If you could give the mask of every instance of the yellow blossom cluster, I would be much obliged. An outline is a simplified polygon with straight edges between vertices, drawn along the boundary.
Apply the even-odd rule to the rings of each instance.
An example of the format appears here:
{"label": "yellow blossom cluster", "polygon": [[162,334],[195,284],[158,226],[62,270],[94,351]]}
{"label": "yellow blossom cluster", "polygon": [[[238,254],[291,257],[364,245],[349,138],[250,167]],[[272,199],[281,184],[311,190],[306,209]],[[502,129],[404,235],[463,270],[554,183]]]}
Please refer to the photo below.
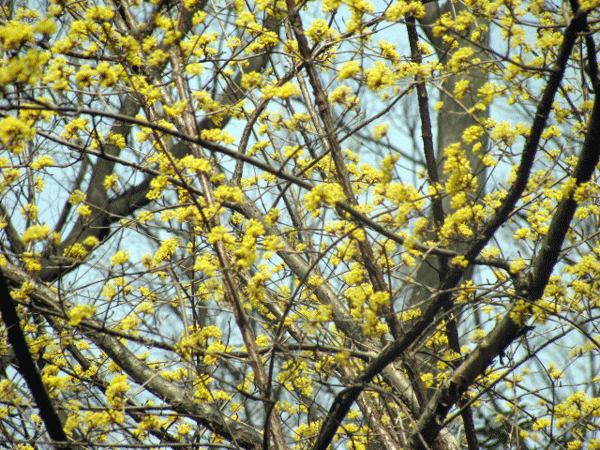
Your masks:
{"label": "yellow blossom cluster", "polygon": [[[571,53],[543,131],[531,126],[551,74],[573,18],[568,2],[554,10],[541,0],[448,1],[449,11],[430,21],[422,1],[325,0],[289,11],[285,0],[214,2],[205,9],[199,0],[184,0],[179,9],[132,0],[117,11],[99,3],[51,0],[47,11],[16,10],[0,24],[1,175],[2,213],[0,229],[10,243],[0,265],[15,264],[46,281],[78,268],[85,277],[55,284],[61,299],[82,298],[50,315],[48,330],[30,317],[33,283],[13,290],[32,353],[47,362],[42,377],[57,405],[68,413],[66,432],[110,447],[126,434],[144,445],[154,432],[170,433],[185,446],[199,437],[199,445],[226,445],[212,421],[213,435],[197,433],[189,414],[152,386],[160,404],[131,419],[124,414],[149,385],[90,338],[90,319],[100,319],[119,344],[140,346],[136,362],[154,370],[172,392],[185,387],[201,413],[206,402],[222,411],[224,420],[241,420],[271,393],[265,378],[274,375],[282,390],[271,416],[288,442],[312,439],[321,429],[305,399],[327,397],[322,385],[351,386],[368,364],[364,349],[381,350],[390,339],[389,319],[409,329],[424,312],[412,302],[434,257],[456,280],[473,269],[477,275],[448,288],[459,316],[461,353],[479,348],[506,314],[518,325],[536,324],[536,338],[577,328],[584,340],[570,346],[570,366],[596,357],[598,337],[587,329],[600,305],[600,248],[594,231],[600,215],[598,178],[579,183],[581,149],[595,113],[595,92],[585,44],[598,31],[598,0],[581,0],[577,17],[589,20]],[[547,414],[536,415],[517,436],[548,448],[544,440],[558,431],[566,449],[600,447],[590,436],[600,413],[598,401],[567,385],[569,364],[544,363],[538,395]],[[397,388],[383,372],[359,398],[366,417],[357,410],[347,415],[333,445],[365,450],[375,434],[391,441],[415,420],[390,392]],[[577,207],[557,264],[539,300],[531,301],[517,289],[540,271],[537,257],[561,204],[571,199]],[[523,429],[519,408],[529,401],[523,387],[531,373],[515,374],[505,367],[485,372],[463,397],[475,400],[484,386],[525,394],[521,404],[506,394],[510,413],[497,420]],[[438,357],[430,374],[413,367],[428,390],[445,381],[461,356],[448,349],[451,324],[442,322],[435,330],[425,329],[419,341]],[[526,187],[479,255],[462,250],[487,239],[482,232],[511,192]],[[24,403],[10,382],[0,379],[0,419],[9,421]],[[431,107],[433,125],[414,134],[415,91]],[[90,410],[64,400],[103,384],[105,393]],[[421,19],[416,46],[400,45],[395,33],[415,19]],[[540,132],[531,168],[520,166],[523,144]],[[414,151],[435,140],[438,125],[434,167]],[[83,367],[63,354],[65,346],[76,346],[91,365]],[[155,250],[137,259],[137,242]],[[494,365],[512,365],[511,358],[495,358]],[[488,44],[490,27],[501,43]],[[446,118],[456,129],[441,134]],[[84,299],[95,288],[101,292],[94,301]],[[537,340],[521,339],[538,352]],[[368,219],[348,213],[349,205]],[[516,186],[525,169],[529,179]],[[425,286],[432,297],[437,286]]]}
{"label": "yellow blossom cluster", "polygon": [[69,321],[69,325],[76,326],[80,324],[82,320],[86,319],[91,318],[96,311],[96,308],[88,304],[79,304],[71,309],[69,312],[70,319]]}
{"label": "yellow blossom cluster", "polygon": [[18,156],[25,148],[26,143],[32,139],[35,134],[35,129],[31,127],[31,125],[15,117],[4,117],[0,122],[0,140],[6,149],[7,148]]}
{"label": "yellow blossom cluster", "polygon": [[21,241],[25,244],[38,240],[42,240],[46,238],[50,233],[50,227],[47,225],[33,225],[26,230],[21,237]]}
{"label": "yellow blossom cluster", "polygon": [[211,365],[216,363],[216,354],[227,349],[220,339],[222,334],[221,330],[215,326],[209,326],[200,328],[190,327],[187,335],[183,333],[180,340],[176,345],[176,349],[181,355],[184,361],[188,360],[195,353],[199,352],[205,354],[204,363]]}
{"label": "yellow blossom cluster", "polygon": [[308,211],[313,213],[313,217],[320,214],[320,210],[317,208],[323,203],[329,205],[334,205],[339,202],[344,200],[345,198],[342,187],[337,184],[319,184],[313,188],[310,192],[305,195],[303,199],[303,203]]}

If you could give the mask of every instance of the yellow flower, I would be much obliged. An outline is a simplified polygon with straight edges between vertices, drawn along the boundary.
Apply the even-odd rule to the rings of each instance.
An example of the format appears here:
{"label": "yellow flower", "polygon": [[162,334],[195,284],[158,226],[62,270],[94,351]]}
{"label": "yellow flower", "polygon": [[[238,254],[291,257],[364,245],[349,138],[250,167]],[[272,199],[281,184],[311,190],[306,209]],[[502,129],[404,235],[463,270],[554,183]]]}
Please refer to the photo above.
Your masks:
{"label": "yellow flower", "polygon": [[143,224],[151,220],[153,220],[154,216],[154,213],[150,211],[143,211],[138,214],[138,215],[136,219],[140,224]]}
{"label": "yellow flower", "polygon": [[7,24],[0,27],[0,41],[2,41],[4,50],[16,50],[22,43],[34,41],[34,28],[30,25],[26,23],[14,20],[10,20]]}
{"label": "yellow flower", "polygon": [[349,285],[356,285],[361,284],[364,278],[365,272],[363,267],[357,263],[353,263],[352,270],[343,277],[345,282]]}
{"label": "yellow flower", "polygon": [[553,125],[545,129],[541,135],[542,139],[549,139],[554,136],[558,137],[562,136],[562,134],[557,126]]}
{"label": "yellow flower", "polygon": [[184,111],[187,106],[187,101],[178,101],[180,102],[175,102],[172,106],[168,105],[163,105],[163,108],[165,112],[168,116],[173,117],[175,118],[180,116]]}
{"label": "yellow flower", "polygon": [[86,237],[82,243],[86,246],[89,247],[93,247],[98,244],[99,241],[97,237],[93,236],[89,235],[91,236]]}
{"label": "yellow flower", "polygon": [[144,301],[136,307],[136,310],[141,313],[146,314],[153,314],[155,311],[153,307],[151,302],[147,301]]}
{"label": "yellow flower", "polygon": [[458,72],[467,61],[473,56],[474,52],[471,48],[467,47],[462,47],[454,52],[451,59],[447,62],[447,67],[450,72]]}
{"label": "yellow flower", "polygon": [[168,177],[163,175],[159,175],[151,180],[150,185],[151,189],[146,196],[149,200],[153,200],[158,199],[161,195],[163,190],[167,187],[168,183]]}
{"label": "yellow flower", "polygon": [[92,212],[90,208],[87,204],[80,204],[76,210],[76,213],[82,216],[87,216],[91,215],[91,211]]}
{"label": "yellow flower", "polygon": [[259,347],[268,347],[271,343],[271,338],[268,336],[261,334],[256,339],[256,345]]}
{"label": "yellow flower", "polygon": [[201,138],[208,141],[217,142],[221,142],[226,144],[230,144],[236,141],[235,137],[231,136],[227,131],[215,128],[216,129],[205,129],[201,131]]}
{"label": "yellow flower", "polygon": [[123,374],[117,374],[111,381],[109,386],[106,390],[106,396],[109,404],[116,406],[121,406],[123,399],[122,401],[123,394],[129,391],[130,387],[127,382],[127,375]]}
{"label": "yellow flower", "polygon": [[389,7],[386,11],[385,15],[385,19],[390,22],[395,22],[403,18],[404,15],[408,14],[412,14],[414,17],[419,18],[425,14],[425,10],[422,2],[415,1],[410,3],[404,0],[399,0]]}
{"label": "yellow flower", "polygon": [[360,72],[360,61],[353,60],[345,63],[341,70],[340,70],[338,75],[338,79],[341,80],[347,79],[353,77]]}
{"label": "yellow flower", "polygon": [[21,238],[21,241],[25,244],[37,240],[41,240],[46,238],[51,231],[49,225],[33,225],[27,229]]}
{"label": "yellow flower", "polygon": [[460,80],[455,84],[454,89],[455,98],[460,99],[462,99],[466,93],[469,87],[470,81],[471,80],[465,79],[464,80]]}
{"label": "yellow flower", "polygon": [[103,61],[97,66],[96,71],[99,77],[100,81],[100,86],[105,87],[111,87],[117,84],[119,76],[118,66],[117,66],[106,61]]}
{"label": "yellow flower", "polygon": [[267,250],[273,252],[283,247],[283,243],[279,242],[279,238],[276,236],[269,236],[265,238],[264,245],[265,250]]}
{"label": "yellow flower", "polygon": [[285,99],[290,97],[299,95],[300,91],[297,85],[291,82],[288,82],[278,87],[272,84],[265,85],[262,90],[264,98],[278,98]]}
{"label": "yellow flower", "polygon": [[374,127],[373,134],[373,138],[376,142],[385,136],[386,136],[389,128],[389,123],[382,123],[384,124],[379,124]]}
{"label": "yellow flower", "polygon": [[26,123],[19,119],[14,117],[6,117],[0,121],[0,141],[15,154],[19,154],[25,149],[25,141],[32,139],[35,134],[35,129]]}
{"label": "yellow flower", "polygon": [[218,261],[211,255],[207,253],[202,253],[197,259],[193,267],[194,271],[200,271],[204,272],[205,276],[211,278],[216,275],[216,270],[219,266]]}
{"label": "yellow flower", "polygon": [[460,266],[464,268],[468,267],[469,263],[469,262],[464,256],[460,255],[455,257],[452,260],[452,264]]}
{"label": "yellow flower", "polygon": [[339,184],[321,184],[316,186],[308,193],[304,196],[303,201],[308,211],[314,212],[322,201],[327,204],[332,205],[344,200],[345,196],[341,187]]}
{"label": "yellow flower", "polygon": [[[76,81],[78,86],[85,88],[89,87],[91,83],[92,79],[96,72],[87,64],[82,66],[76,75]],[[76,120],[81,120],[80,118]]]}
{"label": "yellow flower", "polygon": [[253,71],[243,75],[242,79],[241,84],[244,89],[250,89],[254,88],[259,87],[263,84],[263,77],[259,72]]}
{"label": "yellow flower", "polygon": [[96,310],[96,308],[90,305],[84,304],[79,304],[69,311],[70,320],[69,321],[69,325],[76,326],[80,324],[82,320],[87,319],[92,317]]}
{"label": "yellow flower", "polygon": [[54,34],[57,30],[57,26],[55,22],[48,18],[44,18],[36,23],[34,27],[34,32],[42,34],[49,35]]}
{"label": "yellow flower", "polygon": [[184,422],[180,424],[177,430],[178,435],[184,436],[189,434],[193,429],[190,425],[190,424]]}
{"label": "yellow flower", "polygon": [[64,256],[73,258],[77,259],[81,259],[85,257],[88,253],[87,249],[85,249],[85,247],[79,243],[74,243],[71,247],[65,248],[64,253],[63,251]]}
{"label": "yellow flower", "polygon": [[116,186],[118,179],[118,175],[116,174],[106,175],[104,182],[104,186],[106,190],[112,189]]}
{"label": "yellow flower", "polygon": [[374,92],[378,92],[382,89],[389,86],[393,85],[395,80],[389,67],[388,67],[381,61],[376,61],[373,67],[364,71],[367,79],[367,83],[370,89]]}
{"label": "yellow flower", "polygon": [[76,205],[81,203],[85,200],[86,196],[86,194],[79,190],[75,190],[70,196],[69,201],[72,205]]}
{"label": "yellow flower", "polygon": [[38,216],[38,207],[35,205],[31,204],[28,204],[24,205],[20,212],[27,218],[31,220],[36,220]]}
{"label": "yellow flower", "polygon": [[510,272],[514,274],[524,269],[527,265],[525,260],[521,258],[513,261],[510,264]]}
{"label": "yellow flower", "polygon": [[111,259],[111,265],[114,266],[119,264],[123,264],[127,262],[131,254],[127,251],[118,251]]}
{"label": "yellow flower", "polygon": [[172,257],[175,253],[179,244],[179,237],[172,237],[172,238],[165,240],[161,245],[159,249],[155,254],[153,258],[153,264],[157,265],[162,262],[166,261]]}
{"label": "yellow flower", "polygon": [[23,261],[25,262],[26,270],[31,271],[37,271],[41,270],[42,267],[37,256],[40,254],[36,253],[24,253],[23,256]]}
{"label": "yellow flower", "polygon": [[54,162],[50,156],[46,155],[44,155],[34,161],[30,166],[31,168],[36,169],[41,169],[41,168],[54,165]]}
{"label": "yellow flower", "polygon": [[324,0],[322,6],[322,11],[325,12],[332,12],[337,10],[341,4],[341,0]]}
{"label": "yellow flower", "polygon": [[231,186],[220,185],[214,192],[214,196],[217,201],[221,202],[229,200],[238,203],[242,203],[243,197],[243,192],[238,188]]}
{"label": "yellow flower", "polygon": [[532,236],[532,232],[529,228],[525,228],[523,227],[516,231],[514,235],[514,238],[518,240],[525,239],[530,239]]}
{"label": "yellow flower", "polygon": [[557,364],[553,362],[552,362],[547,366],[547,371],[550,376],[551,377],[555,379],[560,379],[565,377],[564,373],[559,369],[557,368]]}
{"label": "yellow flower", "polygon": [[121,150],[125,148],[126,143],[125,138],[123,135],[119,134],[114,134],[110,132],[104,136],[104,143],[108,145],[114,145],[121,149]]}
{"label": "yellow flower", "polygon": [[310,39],[313,44],[326,40],[335,38],[338,34],[334,30],[330,29],[326,21],[322,19],[316,19],[305,31],[305,35]]}
{"label": "yellow flower", "polygon": [[77,131],[81,130],[86,131],[89,123],[89,119],[83,118],[79,118],[73,120],[65,126],[63,130],[60,135],[64,139],[72,139],[77,135]]}
{"label": "yellow flower", "polygon": [[100,22],[107,21],[113,18],[115,14],[113,10],[106,6],[91,6],[87,9],[84,17],[89,20],[99,21]]}

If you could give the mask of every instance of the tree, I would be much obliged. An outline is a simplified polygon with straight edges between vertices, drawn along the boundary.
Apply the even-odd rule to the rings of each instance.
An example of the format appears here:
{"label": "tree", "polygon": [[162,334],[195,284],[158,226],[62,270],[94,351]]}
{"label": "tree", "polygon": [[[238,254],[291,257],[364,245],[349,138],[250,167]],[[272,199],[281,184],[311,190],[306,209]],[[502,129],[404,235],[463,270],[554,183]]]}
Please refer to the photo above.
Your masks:
{"label": "tree", "polygon": [[600,246],[598,242],[600,126],[596,37],[600,8],[590,1],[558,5],[536,1],[395,2],[341,1],[306,2],[124,1],[55,1],[33,5],[7,4],[0,29],[2,50],[0,114],[2,255],[0,265],[6,290],[2,302],[0,416],[5,448],[293,448],[410,449],[599,447],[600,395],[597,391]]}

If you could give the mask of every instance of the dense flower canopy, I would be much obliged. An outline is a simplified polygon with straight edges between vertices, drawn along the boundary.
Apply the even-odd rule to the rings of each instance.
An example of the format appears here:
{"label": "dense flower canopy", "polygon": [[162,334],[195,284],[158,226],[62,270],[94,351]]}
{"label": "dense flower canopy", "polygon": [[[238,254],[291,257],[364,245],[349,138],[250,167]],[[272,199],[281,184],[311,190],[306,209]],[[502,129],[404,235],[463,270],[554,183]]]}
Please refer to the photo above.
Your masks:
{"label": "dense flower canopy", "polygon": [[600,79],[596,54],[600,1],[480,0],[448,1],[142,0],[15,2],[3,2],[0,23],[0,269],[11,296],[2,301],[0,328],[0,427],[8,448],[35,449],[62,442],[74,449],[135,448],[353,449],[600,448],[599,335],[600,277],[600,187],[596,170],[600,153]]}

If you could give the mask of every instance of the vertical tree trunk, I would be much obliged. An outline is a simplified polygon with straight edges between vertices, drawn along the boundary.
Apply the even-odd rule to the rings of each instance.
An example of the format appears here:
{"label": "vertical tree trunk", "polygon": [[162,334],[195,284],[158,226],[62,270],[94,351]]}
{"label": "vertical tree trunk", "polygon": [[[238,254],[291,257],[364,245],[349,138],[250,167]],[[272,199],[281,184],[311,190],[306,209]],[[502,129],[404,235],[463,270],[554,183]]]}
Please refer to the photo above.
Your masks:
{"label": "vertical tree trunk", "polygon": [[[439,99],[443,104],[437,115],[437,156],[439,178],[443,181],[448,177],[443,173],[444,149],[451,144],[461,142],[464,131],[471,126],[480,124],[488,115],[488,110],[469,112],[479,102],[478,91],[488,81],[486,72],[474,66],[469,71],[441,80],[441,87]],[[426,15],[420,19],[421,26],[429,41],[433,46],[442,65],[448,62],[457,48],[470,47],[474,52],[474,58],[488,45],[489,37],[487,26],[480,21],[475,23],[462,36],[455,36],[459,46],[453,49],[444,41],[442,36],[434,36],[433,27],[443,14],[450,14],[454,17],[467,8],[463,3],[448,1],[441,5],[436,2],[426,4]],[[426,302],[432,291],[439,285],[443,271],[437,257],[428,257],[422,263],[417,273],[417,283],[411,291],[409,303],[422,309],[426,306]],[[478,156],[471,151],[468,145],[466,156],[478,183],[477,199],[485,190],[486,171]],[[469,88],[461,99],[457,99],[454,95],[455,84],[464,80],[469,81]],[[477,45],[464,37],[470,38],[471,34],[477,27],[481,32]],[[443,201],[446,214],[452,213],[447,196]],[[453,250],[459,251],[465,246],[456,241]],[[483,141],[482,152],[486,150],[486,143]]]}

